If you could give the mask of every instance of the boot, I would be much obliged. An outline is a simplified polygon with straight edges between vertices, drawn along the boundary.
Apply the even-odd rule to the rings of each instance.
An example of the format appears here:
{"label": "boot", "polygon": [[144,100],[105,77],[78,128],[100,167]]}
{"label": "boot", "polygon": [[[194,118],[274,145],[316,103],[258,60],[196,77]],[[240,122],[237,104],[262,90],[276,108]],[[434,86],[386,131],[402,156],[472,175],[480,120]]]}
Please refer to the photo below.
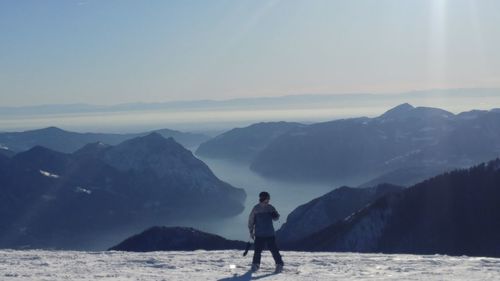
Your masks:
{"label": "boot", "polygon": [[260,266],[259,264],[252,264],[251,268],[251,272],[255,272],[259,270]]}
{"label": "boot", "polygon": [[275,273],[281,273],[283,270],[283,264],[276,264]]}

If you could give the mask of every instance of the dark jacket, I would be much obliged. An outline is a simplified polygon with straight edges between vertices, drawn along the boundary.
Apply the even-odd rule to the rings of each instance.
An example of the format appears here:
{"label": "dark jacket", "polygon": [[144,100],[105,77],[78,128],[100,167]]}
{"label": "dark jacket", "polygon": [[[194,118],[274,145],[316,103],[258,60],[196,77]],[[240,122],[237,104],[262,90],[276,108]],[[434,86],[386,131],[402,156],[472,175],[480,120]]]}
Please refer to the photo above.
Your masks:
{"label": "dark jacket", "polygon": [[250,234],[254,233],[256,237],[270,237],[275,235],[273,224],[273,220],[278,220],[280,215],[276,210],[271,204],[260,203],[254,206],[249,216],[248,226]]}

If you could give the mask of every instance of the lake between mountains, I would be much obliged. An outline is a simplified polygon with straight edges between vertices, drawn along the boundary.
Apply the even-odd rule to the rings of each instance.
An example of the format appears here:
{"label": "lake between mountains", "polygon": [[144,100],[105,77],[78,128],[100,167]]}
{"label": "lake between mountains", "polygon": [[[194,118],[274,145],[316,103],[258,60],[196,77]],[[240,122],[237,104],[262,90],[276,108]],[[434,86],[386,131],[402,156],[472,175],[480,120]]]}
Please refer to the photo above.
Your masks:
{"label": "lake between mountains", "polygon": [[236,187],[245,189],[247,196],[245,203],[245,210],[237,216],[225,219],[195,222],[179,222],[171,225],[194,227],[204,231],[220,235],[229,239],[248,240],[249,236],[247,226],[248,216],[252,208],[258,201],[258,194],[262,191],[268,191],[271,195],[271,204],[276,207],[281,216],[278,222],[274,223],[276,231],[285,222],[289,213],[299,206],[330,191],[343,185],[351,185],[355,186],[361,183],[353,182],[331,183],[301,183],[287,182],[265,178],[255,173],[249,169],[248,165],[220,160],[198,157],[208,165],[218,178],[231,184]]}

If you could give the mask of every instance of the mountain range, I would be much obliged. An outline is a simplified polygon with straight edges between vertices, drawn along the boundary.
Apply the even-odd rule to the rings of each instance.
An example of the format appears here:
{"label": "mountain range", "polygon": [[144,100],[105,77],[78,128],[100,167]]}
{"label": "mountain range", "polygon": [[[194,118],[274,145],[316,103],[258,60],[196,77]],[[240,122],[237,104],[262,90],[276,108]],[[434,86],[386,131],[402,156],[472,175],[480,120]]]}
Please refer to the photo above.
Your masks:
{"label": "mountain range", "polygon": [[[336,182],[354,179],[366,186],[372,186],[382,183],[390,183],[398,185],[409,186],[427,178],[453,169],[467,167],[500,156],[500,112],[497,108],[489,111],[476,110],[455,114],[438,108],[416,107],[406,103],[391,109],[376,118],[360,117],[306,125],[297,125],[286,128],[276,125],[274,135],[271,127],[264,129],[258,124],[237,130],[232,130],[201,145],[197,153],[207,157],[221,157],[238,160],[235,152],[244,150],[253,152],[248,158],[252,170],[266,177],[281,179],[305,181]],[[253,136],[275,136],[272,138],[266,137],[257,146]],[[236,140],[247,139],[247,141],[230,142]]]}
{"label": "mountain range", "polygon": [[137,231],[151,225],[196,218],[219,218],[238,214],[242,211],[245,192],[218,179],[205,164],[193,156],[191,152],[171,138],[166,139],[156,132],[145,136],[134,138],[114,146],[97,143],[90,144],[71,154],[54,151],[44,147],[36,146],[27,151],[18,153],[10,158],[0,155],[0,247],[59,248],[88,248],[88,244],[105,234],[124,229]]}
{"label": "mountain range", "polygon": [[[15,153],[25,151],[37,145],[61,152],[70,153],[74,152],[86,144],[96,142],[101,142],[112,145],[118,144],[126,140],[150,134],[151,132],[128,134],[92,133],[80,133],[68,131],[55,127],[49,127],[41,129],[24,131],[25,132],[4,132],[0,133],[0,154],[2,149]],[[211,138],[202,134],[188,133],[167,129],[161,129],[153,131],[160,134],[166,138],[171,137],[184,146],[188,148],[195,148],[201,143]]]}
{"label": "mountain range", "polygon": [[[293,178],[311,180],[330,180],[342,178],[354,178],[370,179],[400,170],[410,169],[428,173],[429,169],[436,174],[454,168],[467,167],[500,156],[500,114],[496,111],[477,111],[465,112],[457,115],[437,108],[415,107],[408,104],[402,104],[375,118],[354,118],[314,124],[287,132],[270,143],[256,158],[250,167],[255,171],[266,176]],[[405,182],[414,183],[433,173],[418,176]],[[402,184],[399,182],[390,182],[394,184]]]}
{"label": "mountain range", "polygon": [[112,105],[70,104],[54,104],[16,107],[0,106],[0,116],[25,116],[63,114],[113,113],[155,111],[188,111],[211,110],[259,109],[324,108],[367,106],[397,104],[403,101],[419,102],[424,101],[447,101],[452,104],[456,99],[475,99],[479,97],[485,99],[497,99],[500,93],[500,89],[494,88],[458,88],[456,89],[435,89],[405,92],[401,93],[358,93],[314,94],[291,95],[272,97],[242,98],[222,100],[207,100],[177,101],[153,103],[128,103]]}

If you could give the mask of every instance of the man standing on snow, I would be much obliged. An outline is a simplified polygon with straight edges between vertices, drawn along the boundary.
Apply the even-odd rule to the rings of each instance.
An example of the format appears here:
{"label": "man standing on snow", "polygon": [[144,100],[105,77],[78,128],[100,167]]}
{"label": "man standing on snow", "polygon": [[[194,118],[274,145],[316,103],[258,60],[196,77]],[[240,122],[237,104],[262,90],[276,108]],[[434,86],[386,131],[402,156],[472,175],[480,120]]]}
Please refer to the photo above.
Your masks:
{"label": "man standing on snow", "polygon": [[275,233],[273,225],[273,220],[275,221],[279,219],[279,214],[273,206],[269,204],[270,198],[270,194],[264,191],[259,194],[259,204],[255,205],[251,212],[249,217],[248,226],[250,233],[250,237],[255,241],[254,246],[254,253],[251,271],[256,271],[260,268],[261,254],[265,244],[269,248],[276,264],[276,273],[281,272],[283,267],[283,261],[276,244],[275,237]]}

